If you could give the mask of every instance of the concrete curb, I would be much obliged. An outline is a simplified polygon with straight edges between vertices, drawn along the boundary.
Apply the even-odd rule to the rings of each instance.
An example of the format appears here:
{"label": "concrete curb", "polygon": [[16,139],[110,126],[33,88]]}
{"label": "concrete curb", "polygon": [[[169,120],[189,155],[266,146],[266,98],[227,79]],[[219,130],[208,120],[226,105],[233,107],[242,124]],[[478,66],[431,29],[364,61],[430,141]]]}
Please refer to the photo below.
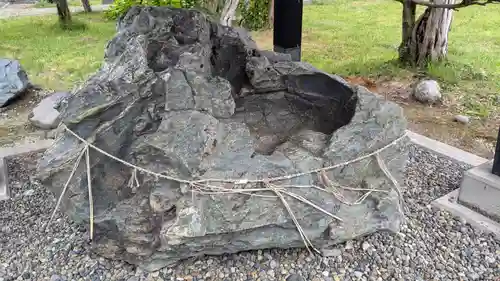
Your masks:
{"label": "concrete curb", "polygon": [[6,163],[5,158],[0,158],[0,201],[9,199],[10,197],[10,190],[9,190],[7,185],[9,180],[8,179],[8,171]]}
{"label": "concrete curb", "polygon": [[[483,231],[492,233],[500,239],[500,224],[493,220],[481,214],[458,203],[458,199],[460,188],[459,188],[433,201],[431,205],[440,209],[447,211],[453,215],[461,218],[475,228]],[[413,143],[422,147],[439,155],[461,163],[476,167],[488,162],[489,160],[470,153],[457,148],[410,131],[408,131],[408,136]]]}
{"label": "concrete curb", "polygon": [[457,202],[458,197],[459,193],[459,189],[457,189],[440,198],[437,199],[432,202],[431,205],[443,210],[450,212],[453,215],[459,217],[463,219],[472,226],[477,229],[487,232],[492,233],[500,239],[500,223],[498,223],[489,218],[462,205]]}
{"label": "concrete curb", "polygon": [[50,139],[44,139],[46,140],[41,140],[36,142],[30,143],[21,144],[21,145],[14,147],[0,147],[0,158],[3,158],[10,157],[31,152],[35,152],[40,150],[44,150],[51,146],[52,145],[54,141]]}
{"label": "concrete curb", "polygon": [[407,130],[407,134],[413,143],[442,156],[446,157],[458,162],[469,165],[474,166],[474,167],[483,164],[489,160],[460,149],[446,144],[429,138],[419,134]]}
{"label": "concrete curb", "polygon": [[53,140],[43,140],[33,143],[28,143],[15,147],[4,147],[0,148],[0,201],[5,200],[10,198],[10,192],[8,188],[8,179],[7,158],[32,152],[36,152],[44,150],[48,148],[53,144]]}

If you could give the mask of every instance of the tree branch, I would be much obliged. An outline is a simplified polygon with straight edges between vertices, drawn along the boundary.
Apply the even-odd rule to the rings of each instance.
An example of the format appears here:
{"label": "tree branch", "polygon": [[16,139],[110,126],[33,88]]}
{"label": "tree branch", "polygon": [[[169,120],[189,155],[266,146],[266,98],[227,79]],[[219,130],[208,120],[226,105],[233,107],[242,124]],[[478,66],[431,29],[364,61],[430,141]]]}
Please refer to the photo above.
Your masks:
{"label": "tree branch", "polygon": [[[418,5],[420,5],[433,8],[456,9],[474,5],[477,5],[484,6],[488,4],[496,4],[500,3],[500,0],[487,0],[483,1],[477,0],[463,0],[458,3],[454,4],[438,4],[431,2],[432,0],[429,1],[425,0],[409,0],[412,2]],[[402,3],[406,0],[394,0]]]}

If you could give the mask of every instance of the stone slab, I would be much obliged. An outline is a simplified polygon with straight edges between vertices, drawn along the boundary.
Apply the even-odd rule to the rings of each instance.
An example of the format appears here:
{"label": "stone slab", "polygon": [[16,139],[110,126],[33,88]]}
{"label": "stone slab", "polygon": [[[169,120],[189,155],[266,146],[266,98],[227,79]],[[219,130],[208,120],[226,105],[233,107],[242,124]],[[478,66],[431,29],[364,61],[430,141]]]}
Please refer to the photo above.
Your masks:
{"label": "stone slab", "polygon": [[0,150],[0,201],[10,198],[10,192],[8,188],[8,171],[6,163],[6,158],[16,156],[22,154],[44,150],[51,146],[54,140],[42,140],[34,143],[26,143],[18,146],[12,147],[1,147]]}
{"label": "stone slab", "polygon": [[429,138],[411,131],[407,131],[407,134],[413,143],[422,147],[437,154],[458,162],[476,167],[488,161],[488,159],[478,156],[455,147],[449,145],[439,141],[435,140]]}
{"label": "stone slab", "polygon": [[497,222],[485,216],[458,203],[459,189],[458,189],[451,192],[446,195],[435,200],[431,204],[431,205],[440,209],[445,210],[449,212],[453,215],[459,217],[463,219],[473,227],[481,230],[487,232],[492,233],[500,239],[500,223]]}
{"label": "stone slab", "polygon": [[490,217],[495,221],[500,222],[500,177],[491,173],[493,161],[489,161],[465,172],[460,189],[458,200],[459,203],[473,209]]}

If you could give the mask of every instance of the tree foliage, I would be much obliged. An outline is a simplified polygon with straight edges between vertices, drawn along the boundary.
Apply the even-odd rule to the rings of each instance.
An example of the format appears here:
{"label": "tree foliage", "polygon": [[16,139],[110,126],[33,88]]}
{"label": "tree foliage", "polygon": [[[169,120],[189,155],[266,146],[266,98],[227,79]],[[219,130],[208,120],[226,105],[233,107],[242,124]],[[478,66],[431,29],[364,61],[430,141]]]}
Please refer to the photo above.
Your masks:
{"label": "tree foliage", "polygon": [[269,27],[269,11],[271,0],[249,0],[247,1],[242,1],[240,4],[240,8],[241,18],[240,25],[241,25],[251,30],[257,30]]}
{"label": "tree foliage", "polygon": [[106,17],[110,19],[116,19],[125,14],[131,7],[136,6],[170,6],[180,8],[180,7],[185,8],[193,8],[196,4],[197,0],[115,0],[112,6],[105,13]]}
{"label": "tree foliage", "polygon": [[[187,8],[198,8],[213,17],[221,17],[228,0],[115,0],[112,6],[105,13],[106,17],[114,20],[125,14],[132,6],[167,6]],[[241,0],[238,6],[238,10],[240,21],[240,25],[251,30],[258,30],[264,28],[269,27],[270,15],[269,10],[273,0]]]}

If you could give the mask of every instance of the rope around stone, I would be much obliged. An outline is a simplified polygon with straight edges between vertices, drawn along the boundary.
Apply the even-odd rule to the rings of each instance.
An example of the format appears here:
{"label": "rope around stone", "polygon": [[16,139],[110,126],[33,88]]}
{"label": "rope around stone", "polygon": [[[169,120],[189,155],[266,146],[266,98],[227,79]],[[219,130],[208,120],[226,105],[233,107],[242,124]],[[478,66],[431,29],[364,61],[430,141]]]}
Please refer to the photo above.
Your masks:
{"label": "rope around stone", "polygon": [[[86,160],[87,185],[88,185],[90,229],[90,240],[93,241],[94,225],[93,202],[91,181],[90,148],[108,157],[133,169],[131,177],[129,181],[129,186],[137,188],[140,184],[137,176],[137,172],[141,172],[155,177],[174,181],[188,185],[193,195],[196,193],[212,195],[213,194],[232,194],[236,193],[259,197],[278,198],[283,204],[293,221],[308,251],[312,254],[312,249],[314,252],[321,253],[314,246],[305,233],[298,221],[284,195],[291,197],[299,201],[316,209],[338,221],[343,221],[341,218],[331,213],[303,197],[287,190],[289,188],[313,188],[333,195],[343,204],[350,205],[357,205],[362,203],[371,193],[376,192],[388,193],[390,191],[365,188],[352,188],[339,185],[335,183],[326,175],[326,171],[356,163],[371,157],[375,157],[380,168],[386,176],[391,182],[399,197],[399,210],[403,215],[401,189],[397,181],[390,172],[380,156],[381,152],[394,145],[406,137],[406,133],[387,145],[370,153],[354,159],[341,163],[304,172],[275,177],[259,179],[209,179],[187,180],[177,178],[152,171],[133,164],[116,157],[97,147],[74,132],[64,124],[61,124],[62,128],[85,145],[78,156],[71,172],[65,184],[50,218],[45,227],[48,227],[54,218],[64,195],[84,155]],[[276,185],[272,182],[287,180],[314,173],[318,174],[321,183],[325,188],[315,185]],[[235,185],[245,185],[251,183],[260,183],[265,187],[261,188],[252,188],[248,189],[242,188],[231,189],[209,184],[214,182],[223,183],[231,183]],[[353,202],[348,202],[339,190],[340,189],[355,191],[367,191],[359,198]],[[273,192],[275,196],[256,194],[253,192]],[[168,233],[175,224],[175,222],[167,232]]]}

